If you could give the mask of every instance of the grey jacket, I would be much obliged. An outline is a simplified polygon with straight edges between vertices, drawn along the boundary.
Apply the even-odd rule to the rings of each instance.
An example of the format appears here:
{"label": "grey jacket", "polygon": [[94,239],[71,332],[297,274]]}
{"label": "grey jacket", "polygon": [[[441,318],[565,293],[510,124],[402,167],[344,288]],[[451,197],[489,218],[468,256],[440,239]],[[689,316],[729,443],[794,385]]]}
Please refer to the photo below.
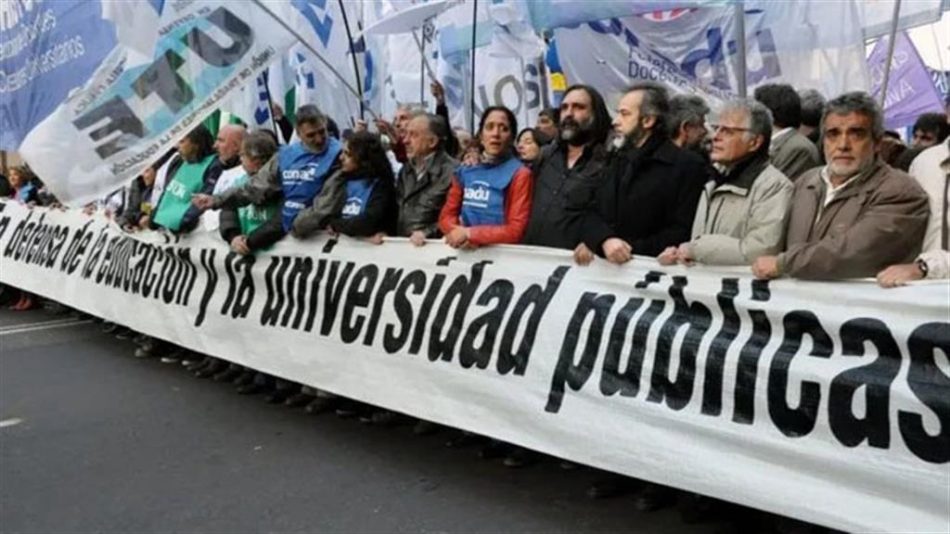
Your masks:
{"label": "grey jacket", "polygon": [[821,158],[816,145],[796,130],[792,131],[781,136],[772,143],[769,151],[772,165],[793,181],[806,171],[821,165]]}
{"label": "grey jacket", "polygon": [[928,197],[918,183],[905,173],[877,160],[872,167],[843,188],[827,206],[823,207],[827,185],[821,176],[822,168],[812,170],[801,177],[795,184],[786,237],[787,250],[778,256],[780,274],[805,279],[836,279],[872,277],[888,265],[912,262],[920,251],[929,216]]}
{"label": "grey jacket", "polygon": [[406,237],[419,229],[429,238],[439,237],[438,217],[445,202],[452,178],[459,163],[441,149],[431,157],[418,173],[408,161],[402,168],[395,183],[398,212],[396,235]]}
{"label": "grey jacket", "polygon": [[777,169],[769,163],[764,155],[753,159],[732,178],[720,183],[710,180],[700,198],[692,229],[692,238],[689,247],[694,259],[700,263],[720,265],[750,265],[758,256],[775,254],[782,250],[785,221],[793,191],[793,184]]}

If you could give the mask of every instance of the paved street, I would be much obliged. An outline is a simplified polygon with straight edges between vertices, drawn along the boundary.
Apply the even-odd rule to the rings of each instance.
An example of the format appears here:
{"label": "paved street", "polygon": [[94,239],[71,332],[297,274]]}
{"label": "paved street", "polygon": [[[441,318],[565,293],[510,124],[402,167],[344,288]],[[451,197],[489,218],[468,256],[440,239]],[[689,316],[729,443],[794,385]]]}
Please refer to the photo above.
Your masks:
{"label": "paved street", "polygon": [[593,502],[583,495],[588,483],[602,475],[587,469],[564,471],[552,460],[521,470],[506,469],[499,461],[479,460],[476,447],[458,450],[444,448],[445,434],[415,437],[407,426],[380,429],[330,415],[310,416],[301,410],[267,405],[258,397],[236,396],[231,386],[193,378],[181,366],[131,358],[133,344],[101,333],[97,324],[41,311],[19,313],[3,310],[0,314],[0,525],[2,532],[268,532],[282,531],[363,532],[573,532],[589,531],[683,533],[714,532],[716,525],[684,525],[675,510],[643,515],[631,510],[628,498]]}

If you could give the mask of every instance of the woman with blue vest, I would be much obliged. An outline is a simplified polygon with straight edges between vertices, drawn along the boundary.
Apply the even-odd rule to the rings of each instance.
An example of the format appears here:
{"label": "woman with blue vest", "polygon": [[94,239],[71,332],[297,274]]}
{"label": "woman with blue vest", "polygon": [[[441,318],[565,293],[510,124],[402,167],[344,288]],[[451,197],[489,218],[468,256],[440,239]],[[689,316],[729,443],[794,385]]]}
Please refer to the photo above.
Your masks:
{"label": "woman with blue vest", "polygon": [[214,138],[208,129],[202,125],[189,132],[178,144],[179,158],[171,163],[168,173],[171,177],[166,183],[162,194],[151,217],[151,226],[165,228],[173,232],[188,232],[196,227],[201,211],[193,208],[191,202],[194,195],[212,190],[222,170],[221,166],[215,164]]}
{"label": "woman with blue vest", "polygon": [[532,172],[516,157],[514,145],[517,122],[515,116],[508,108],[501,106],[490,106],[483,112],[477,136],[482,150],[481,161],[477,165],[459,168],[450,188],[447,199],[439,217],[439,227],[445,237],[445,243],[454,248],[474,248],[485,245],[507,243],[512,244],[519,243],[524,235],[530,213],[533,184]]}
{"label": "woman with blue vest", "polygon": [[320,230],[326,230],[333,234],[341,234],[353,237],[366,237],[381,245],[383,237],[392,233],[396,217],[395,206],[394,177],[385,150],[377,134],[363,131],[353,134],[346,142],[342,152],[340,170],[327,179],[319,195],[314,199],[313,206],[302,211],[295,219],[292,231],[294,236],[300,238],[306,237]]}

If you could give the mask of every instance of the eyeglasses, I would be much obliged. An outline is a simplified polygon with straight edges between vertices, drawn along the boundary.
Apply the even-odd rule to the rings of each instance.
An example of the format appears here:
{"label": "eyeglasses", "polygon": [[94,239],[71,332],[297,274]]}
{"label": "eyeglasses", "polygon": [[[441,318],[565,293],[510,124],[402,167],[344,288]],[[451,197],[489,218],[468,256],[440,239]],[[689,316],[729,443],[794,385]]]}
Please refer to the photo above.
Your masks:
{"label": "eyeglasses", "polygon": [[739,133],[743,133],[751,131],[751,128],[733,127],[721,125],[711,124],[710,127],[713,134],[721,132],[729,136],[733,136]]}

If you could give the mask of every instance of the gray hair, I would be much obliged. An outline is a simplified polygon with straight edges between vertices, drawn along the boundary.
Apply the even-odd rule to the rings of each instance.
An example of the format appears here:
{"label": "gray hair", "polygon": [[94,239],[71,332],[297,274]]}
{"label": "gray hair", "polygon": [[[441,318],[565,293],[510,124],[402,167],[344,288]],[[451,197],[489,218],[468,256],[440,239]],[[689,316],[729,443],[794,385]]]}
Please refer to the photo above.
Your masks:
{"label": "gray hair", "polygon": [[723,105],[720,111],[720,115],[728,112],[737,111],[744,113],[747,118],[748,137],[763,136],[763,147],[767,150],[771,140],[773,121],[771,111],[763,104],[753,99],[746,98],[730,100]]}
{"label": "gray hair", "polygon": [[683,94],[673,96],[670,100],[669,127],[671,137],[675,137],[678,133],[680,128],[683,124],[704,124],[706,115],[711,111],[704,99],[696,95],[688,95]]}
{"label": "gray hair", "polygon": [[402,110],[406,111],[413,117],[421,115],[426,113],[426,108],[422,104],[416,103],[402,103],[397,105],[397,111]]}
{"label": "gray hair", "polygon": [[277,144],[272,132],[262,130],[259,130],[248,133],[245,137],[242,146],[242,152],[248,158],[260,162],[266,162],[270,160],[277,151]]}
{"label": "gray hair", "polygon": [[655,123],[654,130],[660,132],[665,132],[667,128],[667,122],[670,109],[670,102],[667,89],[661,84],[650,81],[643,81],[630,86],[625,90],[624,95],[634,91],[642,91],[643,97],[640,106],[639,112],[641,116],[651,116],[655,117]]}
{"label": "gray hair", "polygon": [[872,125],[872,129],[871,133],[874,140],[880,140],[884,134],[884,125],[883,114],[879,105],[872,97],[865,92],[857,91],[843,94],[835,98],[828,102],[823,113],[821,122],[823,135],[824,125],[825,121],[830,114],[842,114],[857,113],[865,115],[871,119]]}
{"label": "gray hair", "polygon": [[318,127],[327,124],[327,117],[320,111],[318,107],[312,104],[307,104],[300,107],[296,110],[296,118],[295,122],[297,126],[304,124],[311,124]]}

